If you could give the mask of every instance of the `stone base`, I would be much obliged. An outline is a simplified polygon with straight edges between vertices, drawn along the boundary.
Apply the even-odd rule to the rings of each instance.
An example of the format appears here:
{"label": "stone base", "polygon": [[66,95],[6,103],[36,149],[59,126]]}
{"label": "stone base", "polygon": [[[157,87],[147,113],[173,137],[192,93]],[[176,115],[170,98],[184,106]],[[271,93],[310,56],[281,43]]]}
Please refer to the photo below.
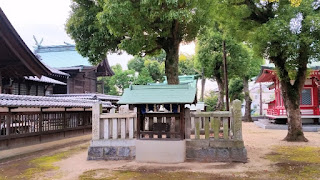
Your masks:
{"label": "stone base", "polygon": [[247,152],[244,146],[243,141],[233,141],[227,140],[229,141],[219,140],[189,140],[185,142],[187,146],[186,155],[187,160],[193,160],[203,162],[247,162]]}
{"label": "stone base", "polygon": [[185,161],[186,153],[186,144],[185,140],[137,140],[136,143],[136,161],[141,162],[163,163],[180,163]]}
{"label": "stone base", "polygon": [[136,151],[135,144],[135,140],[96,140],[92,141],[90,146],[88,150],[88,160],[131,160],[135,159]]}

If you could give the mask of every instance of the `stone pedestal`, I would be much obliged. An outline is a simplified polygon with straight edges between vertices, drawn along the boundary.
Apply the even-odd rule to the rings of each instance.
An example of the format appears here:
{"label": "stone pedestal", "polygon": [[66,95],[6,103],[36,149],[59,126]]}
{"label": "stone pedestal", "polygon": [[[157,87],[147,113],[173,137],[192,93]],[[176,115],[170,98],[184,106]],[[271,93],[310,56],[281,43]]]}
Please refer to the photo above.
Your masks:
{"label": "stone pedestal", "polygon": [[187,160],[191,160],[203,162],[247,162],[247,152],[244,146],[244,144],[242,140],[187,140],[186,143],[186,156]]}
{"label": "stone pedestal", "polygon": [[185,161],[186,153],[186,141],[184,140],[136,140],[136,161],[141,162],[163,163],[180,163]]}
{"label": "stone pedestal", "polygon": [[92,140],[90,146],[88,150],[88,160],[131,160],[135,159],[136,154],[135,141],[136,140]]}

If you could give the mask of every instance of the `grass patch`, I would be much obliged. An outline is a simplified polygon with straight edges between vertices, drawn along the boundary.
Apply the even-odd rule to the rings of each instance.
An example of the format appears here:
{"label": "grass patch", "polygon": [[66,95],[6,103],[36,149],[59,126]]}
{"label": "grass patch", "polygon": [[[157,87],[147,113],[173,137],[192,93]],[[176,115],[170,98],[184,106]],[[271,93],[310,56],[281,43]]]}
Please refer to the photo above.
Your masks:
{"label": "grass patch", "polygon": [[154,170],[134,171],[113,171],[105,169],[99,169],[97,170],[92,170],[84,172],[79,178],[81,180],[115,180],[113,179],[120,180],[151,180],[149,179],[156,180],[170,179],[179,180],[195,180],[193,179],[202,180],[208,180],[206,179],[214,180],[218,180],[222,179],[227,180],[232,180],[251,179],[247,177],[246,178],[237,176],[226,176],[215,174],[195,172],[175,171]]}
{"label": "grass patch", "polygon": [[87,149],[87,145],[85,146],[81,146],[73,148],[70,149],[62,152],[56,153],[50,156],[43,156],[38,158],[32,159],[34,160],[29,161],[31,168],[26,169],[20,176],[20,178],[24,178],[29,179],[35,176],[35,174],[39,174],[38,175],[43,172],[55,170],[57,170],[60,168],[56,166],[53,164],[65,158],[69,157],[74,154],[85,149]]}
{"label": "grass patch", "polygon": [[320,164],[320,149],[319,147],[299,146],[278,146],[274,148],[275,152],[274,154],[271,154],[267,156],[267,160],[268,159],[275,162],[282,161],[289,161],[307,163],[313,163]]}
{"label": "grass patch", "polygon": [[[53,164],[65,158],[67,158],[76,153],[87,149],[88,145],[81,145],[83,146],[78,146],[64,151],[55,153],[51,155],[43,156],[42,156],[16,164],[12,164],[4,169],[0,175],[0,180],[15,179],[32,179],[32,178],[41,176],[41,172],[42,173],[49,171],[57,170],[60,168],[56,166]],[[51,177],[47,179],[51,179],[60,178],[61,176],[62,175],[56,173]]]}
{"label": "grass patch", "polygon": [[319,174],[320,166],[320,147],[298,146],[278,146],[274,148],[274,153],[267,155],[266,158],[274,162],[276,162],[275,166],[277,167],[277,171],[270,173],[270,177],[274,178],[283,179],[320,179],[320,172]]}

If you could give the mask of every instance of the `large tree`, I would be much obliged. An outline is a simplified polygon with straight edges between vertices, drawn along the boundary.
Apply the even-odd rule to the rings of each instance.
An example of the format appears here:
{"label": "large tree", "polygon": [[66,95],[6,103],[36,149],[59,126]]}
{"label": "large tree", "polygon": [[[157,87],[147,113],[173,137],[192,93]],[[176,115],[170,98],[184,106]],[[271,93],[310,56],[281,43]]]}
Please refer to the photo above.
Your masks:
{"label": "large tree", "polygon": [[178,84],[178,70],[179,46],[182,41],[188,42],[194,40],[198,33],[200,26],[204,25],[206,20],[206,15],[209,10],[209,0],[129,0],[73,0],[72,8],[72,12],[66,27],[67,31],[75,41],[77,49],[84,56],[89,57],[90,61],[94,62],[98,62],[105,57],[107,52],[114,51],[121,49],[133,55],[139,54],[141,55],[158,53],[163,49],[166,53],[165,68],[169,84]]}
{"label": "large tree", "polygon": [[223,41],[225,41],[226,45],[227,60],[228,68],[228,76],[232,77],[239,74],[243,72],[245,57],[246,53],[243,48],[241,44],[238,43],[229,36],[224,35],[222,31],[217,28],[207,28],[198,38],[197,50],[196,55],[196,59],[200,64],[201,67],[203,67],[205,77],[213,79],[217,82],[218,87],[219,91],[218,101],[216,107],[217,110],[223,110],[224,108],[225,83],[223,69]]}
{"label": "large tree", "polygon": [[250,79],[258,75],[260,71],[262,65],[264,61],[263,58],[260,57],[255,54],[252,49],[247,46],[248,45],[243,45],[243,47],[247,53],[246,58],[245,56],[245,61],[243,61],[244,68],[242,72],[239,75],[240,79],[241,77],[243,81],[243,89],[245,102],[245,113],[243,119],[245,121],[247,121],[252,122],[251,111],[251,106],[252,100],[250,96],[249,85],[249,83]]}
{"label": "large tree", "polygon": [[[301,92],[307,77],[307,65],[309,61],[316,60],[319,56],[320,24],[320,5],[319,1],[307,0],[302,1],[298,7],[295,7],[288,1],[283,0],[270,2],[257,0],[229,0],[225,1],[215,0],[213,7],[216,14],[215,19],[219,21],[227,27],[230,33],[233,33],[240,39],[246,40],[252,44],[255,51],[268,58],[275,64],[280,82],[282,95],[288,119],[288,133],[284,140],[291,141],[307,141],[302,130],[302,126],[300,110],[300,100]],[[294,83],[290,84],[290,80],[294,80]]]}

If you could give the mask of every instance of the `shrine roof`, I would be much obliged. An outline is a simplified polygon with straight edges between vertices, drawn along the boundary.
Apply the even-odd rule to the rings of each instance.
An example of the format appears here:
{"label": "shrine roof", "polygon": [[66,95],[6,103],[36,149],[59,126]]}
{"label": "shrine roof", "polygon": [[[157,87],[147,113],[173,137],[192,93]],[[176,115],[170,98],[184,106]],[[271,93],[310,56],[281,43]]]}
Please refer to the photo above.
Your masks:
{"label": "shrine roof", "polygon": [[124,90],[123,96],[119,100],[118,104],[189,104],[194,102],[196,98],[196,88],[194,87],[190,84],[183,84],[181,85],[133,85],[128,88]]}
{"label": "shrine roof", "polygon": [[0,7],[0,23],[1,21],[0,30],[0,63],[1,73],[3,77],[12,78],[20,78],[24,76],[36,76],[41,77],[41,75],[50,75],[51,73],[49,69],[43,64],[39,60],[26,45],[22,39],[11,24],[4,13]]}
{"label": "shrine roof", "polygon": [[[269,63],[271,64],[263,65],[261,66],[261,70],[259,75],[257,77],[255,81],[258,82],[272,82],[277,78],[275,70],[275,65],[273,63]],[[320,62],[314,62],[310,63],[306,66],[310,69],[313,70],[314,73],[310,75],[313,76],[320,76],[320,74],[318,72],[320,69]]]}
{"label": "shrine roof", "polygon": [[25,76],[24,79],[31,81],[40,82],[50,84],[64,85],[66,86],[67,84],[63,82],[56,80],[46,76],[41,76],[41,78],[39,78],[36,76]]}
{"label": "shrine roof", "polygon": [[111,101],[118,101],[120,98],[120,96],[109,95],[96,93],[87,93],[83,94],[52,94],[47,96],[54,97],[69,97],[81,99],[89,99],[94,100]]}
{"label": "shrine roof", "polygon": [[92,65],[88,60],[88,58],[81,56],[76,50],[75,45],[71,44],[67,44],[65,45],[43,46],[40,45],[36,47],[35,52],[37,55],[41,57],[41,61],[45,64],[51,67],[53,67],[61,71],[65,71],[74,70],[80,71],[83,69],[97,69],[97,75],[100,76],[110,76],[114,75],[114,73],[109,65],[108,60],[106,59],[102,60],[97,66]]}

